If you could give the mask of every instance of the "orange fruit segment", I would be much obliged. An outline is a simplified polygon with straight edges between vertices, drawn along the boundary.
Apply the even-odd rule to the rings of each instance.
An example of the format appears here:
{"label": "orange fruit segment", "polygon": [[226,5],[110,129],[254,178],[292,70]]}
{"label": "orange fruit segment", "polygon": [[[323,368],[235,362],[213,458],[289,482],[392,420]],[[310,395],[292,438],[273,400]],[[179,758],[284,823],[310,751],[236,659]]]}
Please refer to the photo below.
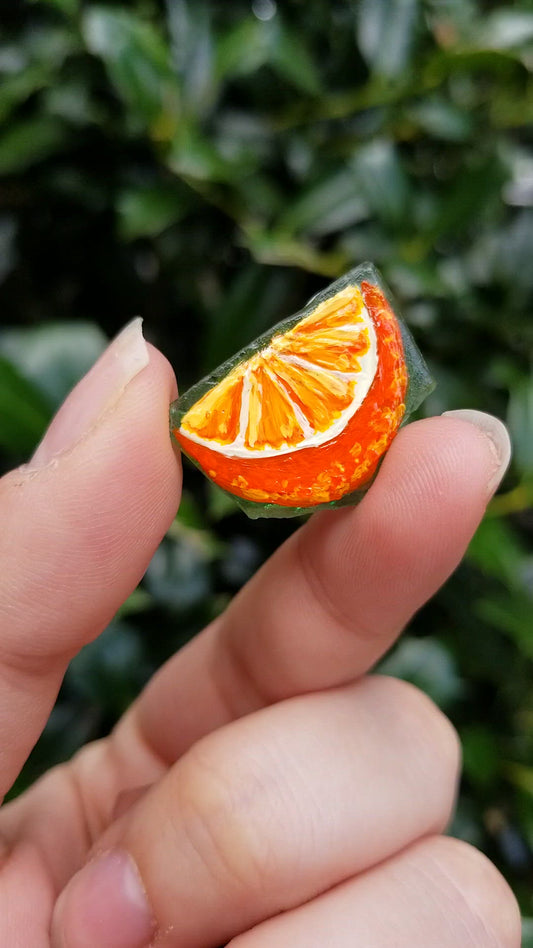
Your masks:
{"label": "orange fruit segment", "polygon": [[322,305],[288,332],[273,337],[268,346],[234,369],[191,408],[181,421],[180,434],[227,456],[258,457],[323,443],[325,432],[328,440],[343,428],[366,394],[375,374],[377,362],[375,330],[367,313],[358,287],[348,287]]}
{"label": "orange fruit segment", "polygon": [[338,500],[369,479],[400,424],[404,413],[407,376],[400,327],[380,287],[365,282],[346,285],[290,328],[275,334],[261,349],[231,369],[226,376],[202,395],[183,415],[173,433],[182,447],[219,486],[246,500],[289,507],[309,507]]}

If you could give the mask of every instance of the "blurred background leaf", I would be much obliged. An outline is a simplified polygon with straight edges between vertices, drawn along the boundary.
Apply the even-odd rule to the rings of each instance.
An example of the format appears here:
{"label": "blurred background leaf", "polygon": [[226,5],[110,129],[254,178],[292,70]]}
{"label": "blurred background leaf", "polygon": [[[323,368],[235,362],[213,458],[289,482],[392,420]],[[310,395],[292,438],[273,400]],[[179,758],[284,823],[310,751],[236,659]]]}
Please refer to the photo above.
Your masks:
{"label": "blurred background leaf", "polygon": [[[108,0],[23,0],[18,5],[0,0],[3,27],[0,50],[0,460],[5,470],[28,458],[58,404],[122,325],[138,313],[145,318],[145,334],[171,358],[183,389],[277,321],[297,309],[330,278],[366,258],[381,266],[439,384],[422,409],[429,414],[466,406],[491,411],[508,421],[514,444],[513,464],[459,570],[413,621],[406,635],[380,666],[382,671],[412,680],[442,706],[460,732],[464,750],[464,779],[452,831],[484,848],[510,881],[524,910],[524,945],[533,945],[533,373],[533,9],[529,0],[500,3],[483,0],[274,0]],[[80,743],[105,733],[153,670],[215,615],[296,524],[245,520],[229,499],[188,466],[182,508],[143,580],[103,636],[73,661],[50,721],[14,791],[18,792],[48,766],[72,754]]]}
{"label": "blurred background leaf", "polygon": [[391,78],[402,76],[409,69],[421,8],[420,0],[362,0],[357,5],[357,23],[356,32],[360,50],[373,73]]}
{"label": "blurred background leaf", "polygon": [[52,411],[46,403],[42,395],[12,363],[0,355],[0,446],[9,454],[25,453],[30,451],[41,438],[52,415]]}
{"label": "blurred background leaf", "polygon": [[37,327],[29,328],[0,330],[0,351],[21,374],[42,392],[51,406],[57,408],[74,385],[88,370],[104,349],[107,340],[101,329],[92,323],[78,321],[71,323],[48,323]]}

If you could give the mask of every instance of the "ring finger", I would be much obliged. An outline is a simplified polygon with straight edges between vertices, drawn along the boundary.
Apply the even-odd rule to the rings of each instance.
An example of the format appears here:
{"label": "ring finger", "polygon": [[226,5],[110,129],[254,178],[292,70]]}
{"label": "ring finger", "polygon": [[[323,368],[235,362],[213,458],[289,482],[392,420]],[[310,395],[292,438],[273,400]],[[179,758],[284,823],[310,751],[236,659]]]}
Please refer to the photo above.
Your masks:
{"label": "ring finger", "polygon": [[[220,944],[267,918],[301,904],[352,875],[377,864],[421,836],[443,830],[454,800],[459,749],[452,727],[426,697],[412,687],[392,679],[373,677],[352,685],[324,693],[290,699],[224,727],[196,744],[145,797],[113,826],[98,844],[98,853],[70,882],[56,905],[54,935],[61,948],[85,948],[99,943],[107,948],[142,948],[157,934],[158,948],[182,945],[199,948]],[[148,900],[142,909],[144,891]]]}
{"label": "ring finger", "polygon": [[433,837],[421,841],[384,863],[328,892],[309,903],[261,924],[251,931],[232,940],[228,948],[318,948],[352,948],[357,945],[381,948],[519,948],[521,941],[520,917],[515,898],[503,878],[483,855],[464,843],[444,837]]}

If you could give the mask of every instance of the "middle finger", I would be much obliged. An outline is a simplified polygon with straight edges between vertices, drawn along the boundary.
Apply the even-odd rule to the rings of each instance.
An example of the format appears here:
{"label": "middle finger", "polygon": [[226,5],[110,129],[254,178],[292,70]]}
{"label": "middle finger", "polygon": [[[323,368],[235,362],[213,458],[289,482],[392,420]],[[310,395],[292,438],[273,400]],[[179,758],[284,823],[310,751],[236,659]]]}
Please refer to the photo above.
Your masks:
{"label": "middle finger", "polygon": [[[453,804],[458,763],[458,743],[452,727],[426,697],[406,683],[375,676],[333,691],[291,699],[228,725],[197,743],[146,796],[113,826],[98,844],[99,858],[94,858],[74,877],[57,904],[55,919],[56,943],[74,948],[103,943],[110,948],[142,948],[158,930],[158,948],[215,946],[286,909],[300,904],[348,877],[378,863],[419,837],[443,830]],[[148,900],[143,919],[139,900],[144,889]],[[132,939],[124,940],[133,918]]]}
{"label": "middle finger", "polygon": [[[293,534],[246,586],[219,619],[169,661],[143,692],[115,733],[115,741],[124,747],[135,734],[164,760],[174,762],[197,738],[234,718],[295,695],[345,684],[364,674],[390,646],[410,616],[433,594],[457,565],[482,516],[492,487],[497,461],[493,443],[472,424],[452,418],[432,418],[409,425],[398,434],[370,491],[358,507],[322,513]],[[504,442],[508,439],[504,427],[493,419]],[[181,722],[178,729],[161,726],[168,720]]]}

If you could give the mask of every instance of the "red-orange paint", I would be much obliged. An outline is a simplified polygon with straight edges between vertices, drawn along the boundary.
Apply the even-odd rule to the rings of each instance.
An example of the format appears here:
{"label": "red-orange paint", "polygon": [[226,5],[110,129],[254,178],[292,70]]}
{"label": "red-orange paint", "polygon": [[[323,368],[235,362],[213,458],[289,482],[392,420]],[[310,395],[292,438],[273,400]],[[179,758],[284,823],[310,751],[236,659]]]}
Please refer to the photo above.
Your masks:
{"label": "red-orange paint", "polygon": [[193,458],[220,487],[246,500],[289,507],[310,507],[337,500],[361,486],[372,477],[380,459],[389,446],[398,429],[405,411],[405,398],[408,380],[400,327],[386,299],[378,287],[368,282],[361,282],[361,290],[366,307],[374,324],[377,338],[378,364],[374,379],[364,401],[339,435],[324,444],[270,457],[231,458],[193,441],[177,428],[173,428],[173,434],[189,456]]}

